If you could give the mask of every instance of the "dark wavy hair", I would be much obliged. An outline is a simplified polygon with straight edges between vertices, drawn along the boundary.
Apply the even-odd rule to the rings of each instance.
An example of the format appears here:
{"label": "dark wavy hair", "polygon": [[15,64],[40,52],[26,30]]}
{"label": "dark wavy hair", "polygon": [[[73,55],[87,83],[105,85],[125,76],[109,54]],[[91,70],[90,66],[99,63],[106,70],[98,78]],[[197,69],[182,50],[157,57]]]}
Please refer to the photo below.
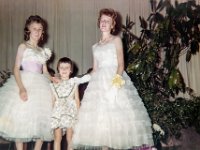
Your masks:
{"label": "dark wavy hair", "polygon": [[114,27],[111,31],[112,36],[113,35],[117,35],[121,32],[122,26],[122,18],[119,12],[115,11],[114,9],[108,8],[103,8],[105,9],[101,9],[99,13],[98,21],[97,24],[99,28],[100,26],[100,20],[102,15],[104,15],[108,16],[112,18]]}
{"label": "dark wavy hair", "polygon": [[[60,58],[57,64],[57,71],[59,74],[59,67],[61,63],[67,63],[71,65],[71,75],[73,72],[74,68],[74,64],[72,60],[70,58],[66,57],[61,57],[63,58]],[[70,75],[70,77],[71,77],[71,76]]]}
{"label": "dark wavy hair", "polygon": [[34,22],[38,23],[42,25],[43,29],[42,35],[39,41],[38,45],[41,45],[45,43],[47,39],[47,23],[44,19],[37,15],[31,15],[26,21],[24,29],[24,40],[27,41],[30,39],[30,33],[29,28],[30,24]]}

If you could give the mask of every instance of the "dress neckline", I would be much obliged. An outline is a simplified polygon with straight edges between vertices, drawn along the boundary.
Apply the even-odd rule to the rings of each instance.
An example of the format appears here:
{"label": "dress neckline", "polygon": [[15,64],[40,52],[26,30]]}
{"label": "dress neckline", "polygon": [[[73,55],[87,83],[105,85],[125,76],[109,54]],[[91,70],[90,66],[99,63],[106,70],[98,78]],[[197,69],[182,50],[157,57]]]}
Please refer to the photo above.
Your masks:
{"label": "dress neckline", "polygon": [[103,46],[113,42],[113,41],[115,37],[113,35],[112,38],[108,41],[104,42],[98,41],[98,43],[96,43],[100,46]]}
{"label": "dress neckline", "polygon": [[28,42],[25,42],[26,48],[31,49],[37,52],[41,52],[42,50],[42,48],[38,46],[36,46],[36,47],[32,45]]}

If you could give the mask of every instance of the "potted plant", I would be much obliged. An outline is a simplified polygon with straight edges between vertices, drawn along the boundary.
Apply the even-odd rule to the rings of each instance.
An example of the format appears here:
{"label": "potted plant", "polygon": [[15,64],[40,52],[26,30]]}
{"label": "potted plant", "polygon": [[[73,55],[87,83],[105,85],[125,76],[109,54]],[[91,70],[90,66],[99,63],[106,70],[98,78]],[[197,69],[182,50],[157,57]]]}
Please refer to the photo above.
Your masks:
{"label": "potted plant", "polygon": [[[141,31],[140,37],[135,35],[131,32],[131,30],[134,23],[131,21],[129,16],[127,16],[125,25],[123,25],[123,41],[125,52],[125,60],[126,70],[130,76],[146,106],[155,128],[154,129],[154,140],[156,145],[159,146],[160,142],[166,142],[171,137],[179,138],[181,135],[181,130],[190,126],[195,127],[198,133],[200,130],[200,98],[192,96],[192,90],[190,87],[186,87],[182,75],[177,66],[179,62],[180,55],[184,50],[187,54],[185,60],[190,61],[192,55],[194,55],[199,51],[200,33],[199,27],[200,23],[200,6],[195,3],[195,0],[188,1],[183,3],[179,3],[176,0],[174,7],[169,0],[160,0],[158,5],[155,0],[150,0],[152,12],[147,19],[140,17]],[[186,92],[191,95],[191,100],[177,96],[179,92],[185,93]],[[165,10],[165,16],[160,12]]]}

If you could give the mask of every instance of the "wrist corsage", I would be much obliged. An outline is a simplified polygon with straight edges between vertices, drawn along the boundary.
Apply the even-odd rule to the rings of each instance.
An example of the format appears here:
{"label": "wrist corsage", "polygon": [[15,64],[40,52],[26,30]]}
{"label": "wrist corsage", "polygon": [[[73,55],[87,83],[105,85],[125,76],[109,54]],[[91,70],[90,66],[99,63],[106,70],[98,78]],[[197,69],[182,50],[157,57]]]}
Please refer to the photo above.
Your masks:
{"label": "wrist corsage", "polygon": [[112,85],[118,88],[120,88],[125,84],[125,80],[123,79],[121,75],[117,74],[113,77],[112,81]]}

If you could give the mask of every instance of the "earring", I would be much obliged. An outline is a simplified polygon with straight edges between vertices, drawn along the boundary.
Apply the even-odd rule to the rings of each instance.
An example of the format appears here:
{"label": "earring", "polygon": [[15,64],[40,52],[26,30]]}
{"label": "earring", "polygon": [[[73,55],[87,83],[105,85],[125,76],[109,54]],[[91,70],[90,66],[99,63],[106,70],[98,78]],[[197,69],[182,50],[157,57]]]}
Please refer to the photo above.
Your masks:
{"label": "earring", "polygon": [[111,33],[114,33],[115,31],[115,29],[113,27],[111,30]]}
{"label": "earring", "polygon": [[41,39],[42,42],[43,40],[43,32],[40,39]]}

